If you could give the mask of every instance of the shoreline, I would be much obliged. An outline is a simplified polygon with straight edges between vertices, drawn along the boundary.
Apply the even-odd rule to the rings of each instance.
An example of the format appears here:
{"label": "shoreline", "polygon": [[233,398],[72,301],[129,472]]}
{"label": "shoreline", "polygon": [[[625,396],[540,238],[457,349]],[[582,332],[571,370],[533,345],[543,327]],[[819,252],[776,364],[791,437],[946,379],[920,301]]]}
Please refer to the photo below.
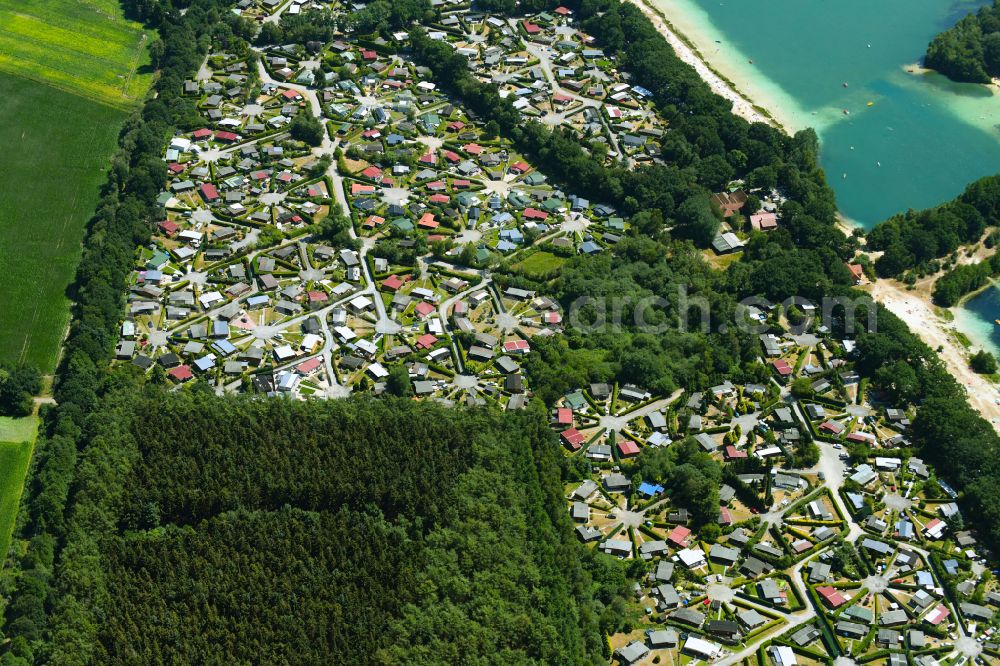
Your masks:
{"label": "shoreline", "polygon": [[[950,310],[954,321],[946,322],[937,313],[929,296],[907,290],[905,286],[891,280],[880,279],[866,287],[871,297],[903,320],[907,327],[935,352],[958,383],[965,388],[969,404],[1000,433],[1000,391],[990,380],[972,371],[967,359],[970,353],[956,338],[956,333],[963,335],[979,347],[990,349],[994,346],[983,344],[978,333],[970,333],[967,326],[959,326],[954,315],[966,298]],[[713,63],[700,52],[692,35],[705,44],[715,41],[696,25],[697,21],[674,4],[680,0],[631,0],[647,17],[670,44],[679,58],[693,68],[715,93],[733,103],[733,113],[753,122],[764,122],[791,134],[798,129],[793,119],[796,115],[794,101],[790,101],[791,113],[778,101],[754,90],[752,96],[739,88],[724,72],[730,71],[733,79],[743,75],[731,59],[718,58]],[[836,227],[849,237],[855,229],[864,227],[838,213]],[[661,6],[667,4],[678,10],[680,29],[666,16]],[[903,70],[912,75],[924,75],[929,71],[918,65],[905,65]]]}
{"label": "shoreline", "polygon": [[976,313],[966,309],[965,305],[974,299],[982,295],[990,289],[995,288],[1000,284],[994,277],[986,285],[963,296],[955,305],[948,309],[953,319],[952,323],[956,331],[964,336],[970,344],[968,350],[970,354],[980,350],[985,350],[1000,358],[1000,349],[990,335],[996,322],[982,318],[980,313]]}
{"label": "shoreline", "polygon": [[948,308],[950,310],[963,307],[967,302],[982,294],[984,292],[991,287],[995,286],[998,282],[996,278],[991,277],[986,284],[978,288],[963,295],[952,307]]}
{"label": "shoreline", "polygon": [[631,0],[647,17],[668,42],[681,60],[691,66],[708,85],[714,93],[730,101],[733,105],[732,112],[750,122],[761,122],[777,127],[789,134],[795,130],[789,120],[778,118],[773,105],[767,106],[757,102],[738,88],[736,84],[720,72],[700,51],[696,43],[687,34],[690,30],[681,32],[666,16],[660,7],[656,6],[652,0]]}
{"label": "shoreline", "polygon": [[[816,124],[802,125],[793,121],[791,116],[784,117],[781,112],[784,107],[773,99],[765,99],[760,95],[751,96],[739,88],[727,75],[719,70],[726,68],[719,65],[729,60],[720,58],[713,61],[703,55],[695,39],[690,38],[692,34],[699,36],[701,42],[707,43],[712,40],[700,31],[692,28],[689,21],[682,20],[686,15],[680,12],[684,29],[679,29],[675,20],[668,19],[655,0],[631,0],[653,24],[668,42],[681,60],[691,66],[715,93],[733,103],[733,113],[751,122],[764,122],[790,134],[807,127],[815,127]],[[853,231],[858,228],[864,229],[863,225],[846,217],[838,211],[836,226],[847,236],[851,236]]]}
{"label": "shoreline", "polygon": [[930,300],[918,293],[907,291],[905,286],[895,280],[881,279],[867,286],[870,296],[902,320],[910,330],[932,349],[958,383],[966,389],[966,398],[970,405],[1000,433],[1000,392],[996,385],[986,377],[974,372],[969,365],[968,357],[973,351],[964,347],[955,337],[956,331],[968,337],[968,333],[954,322],[946,322],[936,313]]}

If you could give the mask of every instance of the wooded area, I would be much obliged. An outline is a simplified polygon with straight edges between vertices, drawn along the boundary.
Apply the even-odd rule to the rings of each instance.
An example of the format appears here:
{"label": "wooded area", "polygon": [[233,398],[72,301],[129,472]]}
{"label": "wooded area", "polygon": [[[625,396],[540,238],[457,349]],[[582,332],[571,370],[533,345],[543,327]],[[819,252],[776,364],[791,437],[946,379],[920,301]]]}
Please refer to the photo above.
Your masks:
{"label": "wooded area", "polygon": [[56,589],[59,601],[48,625],[18,604],[8,610],[7,622],[23,636],[43,638],[29,646],[36,662],[59,663],[437,663],[596,663],[605,658],[598,624],[603,604],[592,597],[597,588],[607,600],[627,592],[623,582],[595,582],[583,565],[591,556],[575,539],[563,506],[559,446],[541,414],[450,409],[430,403],[370,398],[309,403],[214,396],[200,392],[171,392],[150,386],[109,395],[80,467]]}
{"label": "wooded area", "polygon": [[915,269],[934,273],[940,268],[940,260],[954,252],[962,245],[979,242],[987,226],[993,226],[1000,222],[1000,174],[984,177],[968,185],[962,193],[952,201],[920,211],[909,210],[895,215],[870,230],[867,235],[868,250],[884,251],[874,264],[878,277],[898,277],[911,270]]}
{"label": "wooded area", "polygon": [[945,307],[950,307],[959,302],[963,296],[984,286],[989,282],[990,278],[1000,272],[1000,255],[996,254],[980,262],[959,266],[945,273],[935,281],[933,291],[933,299],[935,304]]}
{"label": "wooded area", "polygon": [[42,388],[42,379],[41,374],[37,368],[22,364],[16,365],[12,364],[0,363],[0,416],[24,416],[32,413],[34,405],[33,396],[39,393]]}
{"label": "wooded area", "polygon": [[[29,546],[19,557],[3,634],[11,639],[4,664],[247,660],[280,662],[292,652],[332,663],[482,663],[607,661],[601,632],[615,630],[628,581],[621,563],[577,546],[567,525],[556,446],[541,414],[497,415],[402,402],[294,403],[217,398],[197,392],[171,394],[139,386],[129,371],[107,373],[135,246],[148,240],[153,200],[163,183],[163,138],[199,119],[179,92],[182,81],[196,71],[210,38],[236,51],[246,47],[246,27],[214,0],[194,0],[184,15],[148,0],[134,11],[159,29],[157,97],[129,122],[88,238],[77,282],[74,321],[55,393],[60,407],[47,417],[19,535]],[[661,295],[673,301],[662,317],[680,317],[676,287],[685,283],[726,318],[739,298],[852,294],[845,262],[853,243],[835,228],[835,204],[816,162],[816,137],[811,131],[792,136],[738,119],[674,53],[634,5],[600,1],[573,4],[599,39],[650,90],[671,124],[669,164],[632,171],[610,167],[571,138],[522,121],[494,90],[469,77],[464,59],[413,32],[417,56],[432,62],[438,80],[477,113],[505,130],[547,174],[631,213],[633,236],[598,258],[573,258],[549,287],[564,303],[579,295]],[[964,501],[990,545],[1000,545],[1000,438],[970,407],[935,355],[894,316],[880,308],[877,333],[858,335],[860,368],[892,401],[919,405],[912,438],[924,457],[966,492]],[[525,367],[537,396],[547,402],[592,380],[635,381],[658,391],[705,386],[721,378],[761,381],[768,376],[752,337],[733,332],[681,330],[653,337],[628,324],[623,332],[575,333],[535,344]],[[722,172],[787,193],[779,230],[750,238],[742,259],[723,273],[710,270],[689,240],[702,244],[719,223],[705,201]],[[876,243],[918,245],[919,231],[944,230],[934,252],[970,235],[984,219],[997,219],[996,180],[983,179],[941,215],[906,214],[873,235]],[[695,494],[716,471],[701,459],[642,460],[650,474]]]}
{"label": "wooded area", "polygon": [[925,61],[926,66],[934,69],[957,81],[976,83],[989,83],[992,77],[1000,75],[1000,2],[994,0],[993,5],[980,8],[976,13],[971,13],[963,18],[954,26],[937,35],[928,46]]}

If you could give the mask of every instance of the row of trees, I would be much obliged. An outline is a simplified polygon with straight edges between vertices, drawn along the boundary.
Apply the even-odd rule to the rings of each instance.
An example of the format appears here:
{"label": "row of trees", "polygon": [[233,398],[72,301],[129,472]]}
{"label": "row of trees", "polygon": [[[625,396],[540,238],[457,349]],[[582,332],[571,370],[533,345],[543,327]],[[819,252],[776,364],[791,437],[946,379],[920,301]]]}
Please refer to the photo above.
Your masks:
{"label": "row of trees", "polygon": [[[233,14],[223,0],[191,0],[182,14],[172,3],[158,0],[129,0],[123,3],[128,16],[145,22],[161,36],[149,48],[160,74],[147,101],[127,119],[119,135],[119,151],[111,161],[108,178],[87,231],[74,285],[73,317],[53,391],[58,407],[47,414],[39,437],[15,537],[27,546],[7,563],[6,574],[13,589],[5,614],[4,636],[10,638],[3,659],[9,664],[86,662],[89,611],[64,594],[64,583],[53,578],[57,562],[69,559],[65,551],[67,510],[78,476],[79,451],[88,444],[100,417],[101,396],[109,386],[121,381],[121,375],[109,376],[108,367],[125,302],[128,276],[133,269],[135,248],[148,242],[154,221],[161,218],[154,202],[166,179],[162,157],[167,141],[177,129],[191,130],[203,122],[193,100],[182,96],[182,82],[196,72],[213,40],[221,49],[236,53],[249,52],[246,39],[257,28]],[[72,547],[100,559],[93,542],[85,536]],[[52,626],[50,614],[63,618]]]}
{"label": "row of trees", "polygon": [[975,13],[971,13],[963,18],[954,26],[937,35],[928,46],[925,61],[926,65],[941,72],[950,78],[959,81],[977,83],[989,83],[992,77],[1000,75],[1000,2],[994,0],[993,4],[982,7]]}

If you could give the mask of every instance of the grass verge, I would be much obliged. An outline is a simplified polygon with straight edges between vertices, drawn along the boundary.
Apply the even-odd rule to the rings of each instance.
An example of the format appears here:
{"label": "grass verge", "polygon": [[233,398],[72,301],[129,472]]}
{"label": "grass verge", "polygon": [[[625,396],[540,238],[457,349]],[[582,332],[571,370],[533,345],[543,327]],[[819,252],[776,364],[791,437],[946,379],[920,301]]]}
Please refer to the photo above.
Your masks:
{"label": "grass verge", "polygon": [[[32,453],[34,444],[34,432],[31,440],[17,443],[9,442],[0,442],[0,552],[6,554],[10,546],[11,535],[16,521],[19,503]],[[33,420],[36,427],[38,422]]]}

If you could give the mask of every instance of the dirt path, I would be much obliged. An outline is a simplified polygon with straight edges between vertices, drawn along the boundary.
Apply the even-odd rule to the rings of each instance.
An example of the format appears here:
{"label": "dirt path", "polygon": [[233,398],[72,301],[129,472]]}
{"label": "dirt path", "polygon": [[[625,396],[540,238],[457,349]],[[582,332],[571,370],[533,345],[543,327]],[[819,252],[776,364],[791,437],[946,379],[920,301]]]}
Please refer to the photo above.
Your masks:
{"label": "dirt path", "polygon": [[934,350],[940,349],[938,354],[951,374],[966,388],[970,404],[1000,432],[1000,393],[990,381],[972,371],[966,357],[966,351],[950,332],[951,326],[935,314],[929,300],[916,295],[897,282],[883,279],[865,287],[877,301],[903,320],[912,331]]}

